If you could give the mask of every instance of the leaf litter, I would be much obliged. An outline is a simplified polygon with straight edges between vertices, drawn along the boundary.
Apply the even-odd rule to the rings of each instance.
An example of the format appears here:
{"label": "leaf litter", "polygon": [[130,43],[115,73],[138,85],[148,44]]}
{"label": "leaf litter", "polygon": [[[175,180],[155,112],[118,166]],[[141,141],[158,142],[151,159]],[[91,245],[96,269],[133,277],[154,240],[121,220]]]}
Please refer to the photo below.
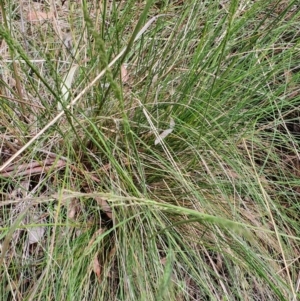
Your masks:
{"label": "leaf litter", "polygon": [[173,132],[173,130],[175,126],[175,122],[173,118],[171,118],[170,123],[170,128],[162,132],[156,139],[154,143],[155,145],[160,144],[161,144],[164,139]]}

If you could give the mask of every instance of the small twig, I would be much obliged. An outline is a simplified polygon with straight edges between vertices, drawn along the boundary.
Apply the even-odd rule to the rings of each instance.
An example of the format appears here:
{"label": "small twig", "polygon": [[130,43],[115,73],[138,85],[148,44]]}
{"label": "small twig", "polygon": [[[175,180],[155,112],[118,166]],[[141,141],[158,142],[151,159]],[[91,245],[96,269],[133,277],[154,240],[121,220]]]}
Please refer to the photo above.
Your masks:
{"label": "small twig", "polygon": [[[15,171],[13,172],[25,170],[32,168],[34,168],[38,166],[40,167],[42,164],[40,162],[34,161],[33,162],[19,165],[17,166],[12,166],[5,168],[7,169],[2,170],[2,172],[8,172]],[[46,159],[44,160],[43,161],[44,165],[49,165],[51,164],[56,160],[52,159]]]}
{"label": "small twig", "polygon": [[8,100],[14,101],[25,104],[32,107],[36,107],[41,109],[45,109],[45,107],[38,105],[37,105],[33,103],[26,102],[25,100],[22,100],[6,96],[7,95],[0,94],[0,97],[4,98]]}
{"label": "small twig", "polygon": [[5,178],[14,177],[21,177],[25,176],[38,175],[46,172],[54,168],[57,170],[59,168],[66,166],[66,162],[61,160],[58,160],[55,165],[51,165],[41,166],[39,163],[39,166],[29,166],[29,168],[21,171],[17,170],[3,172],[2,171],[1,176]]}

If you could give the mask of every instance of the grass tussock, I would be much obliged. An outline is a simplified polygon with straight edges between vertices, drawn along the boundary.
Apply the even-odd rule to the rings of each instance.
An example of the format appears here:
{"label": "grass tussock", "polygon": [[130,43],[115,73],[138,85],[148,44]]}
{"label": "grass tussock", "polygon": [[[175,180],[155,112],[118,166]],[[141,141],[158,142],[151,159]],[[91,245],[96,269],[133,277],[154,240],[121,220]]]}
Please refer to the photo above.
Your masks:
{"label": "grass tussock", "polygon": [[300,280],[299,217],[300,210],[299,103],[299,74],[300,13],[298,1],[235,1],[52,1],[1,1],[0,52],[1,59],[0,70],[0,182],[1,300],[298,300]]}

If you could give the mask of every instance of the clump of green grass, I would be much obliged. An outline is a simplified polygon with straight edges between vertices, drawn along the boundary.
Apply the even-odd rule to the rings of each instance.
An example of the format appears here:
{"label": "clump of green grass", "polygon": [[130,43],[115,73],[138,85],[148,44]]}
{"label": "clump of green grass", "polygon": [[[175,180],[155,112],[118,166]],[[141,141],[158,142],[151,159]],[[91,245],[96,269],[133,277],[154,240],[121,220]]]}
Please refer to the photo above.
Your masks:
{"label": "clump of green grass", "polygon": [[[52,1],[41,4],[29,1],[1,3],[2,16],[1,115],[1,233],[1,300],[42,300],[46,299],[107,300],[296,300],[299,295],[299,123],[298,59],[299,33],[296,28],[300,18],[296,1],[149,1],[145,2],[127,1],[65,1],[63,6]],[[168,129],[166,137],[159,136]],[[119,59],[110,64],[121,53]]]}

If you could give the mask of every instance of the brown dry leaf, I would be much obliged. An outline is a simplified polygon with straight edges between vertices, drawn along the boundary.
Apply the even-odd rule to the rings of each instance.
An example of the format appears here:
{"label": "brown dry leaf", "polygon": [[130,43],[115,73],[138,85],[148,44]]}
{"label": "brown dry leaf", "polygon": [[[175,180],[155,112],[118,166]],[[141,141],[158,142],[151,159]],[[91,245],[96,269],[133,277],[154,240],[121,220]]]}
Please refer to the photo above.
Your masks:
{"label": "brown dry leaf", "polygon": [[233,179],[240,179],[240,175],[236,173],[236,172],[229,169],[230,170],[226,170],[226,172],[227,176],[228,176]]}
{"label": "brown dry leaf", "polygon": [[45,231],[45,227],[35,227],[31,229],[28,229],[29,234],[28,237],[28,244],[30,245],[35,243],[40,242],[44,235]]}
{"label": "brown dry leaf", "polygon": [[162,259],[161,257],[160,263],[164,266],[165,266],[167,259],[168,258],[164,257]]}
{"label": "brown dry leaf", "polygon": [[98,204],[108,217],[113,220],[113,216],[111,207],[109,205],[105,199],[100,197],[97,197],[96,195],[95,200],[96,200]]}
{"label": "brown dry leaf", "polygon": [[108,259],[110,259],[115,256],[116,251],[116,247],[114,246],[110,251],[108,257]]}
{"label": "brown dry leaf", "polygon": [[156,139],[154,143],[155,145],[160,144],[162,143],[163,139],[164,139],[170,134],[171,134],[175,126],[175,122],[172,117],[170,121],[170,128],[162,132]]}
{"label": "brown dry leaf", "polygon": [[74,219],[77,213],[80,209],[80,202],[77,198],[73,198],[75,199],[72,199],[68,207],[68,218],[70,219]]}
{"label": "brown dry leaf", "polygon": [[68,218],[70,219],[74,219],[76,212],[76,207],[72,205],[68,208]]}
{"label": "brown dry leaf", "polygon": [[101,280],[101,267],[98,259],[97,254],[96,254],[93,261],[93,270],[96,275],[99,282],[100,284]]}
{"label": "brown dry leaf", "polygon": [[27,20],[32,22],[41,21],[42,21],[53,18],[53,13],[49,12],[47,13],[39,11],[33,10],[34,11],[29,11],[27,15]]}
{"label": "brown dry leaf", "polygon": [[121,77],[123,84],[127,83],[129,81],[129,77],[127,69],[127,66],[124,64],[122,64],[121,67]]}

